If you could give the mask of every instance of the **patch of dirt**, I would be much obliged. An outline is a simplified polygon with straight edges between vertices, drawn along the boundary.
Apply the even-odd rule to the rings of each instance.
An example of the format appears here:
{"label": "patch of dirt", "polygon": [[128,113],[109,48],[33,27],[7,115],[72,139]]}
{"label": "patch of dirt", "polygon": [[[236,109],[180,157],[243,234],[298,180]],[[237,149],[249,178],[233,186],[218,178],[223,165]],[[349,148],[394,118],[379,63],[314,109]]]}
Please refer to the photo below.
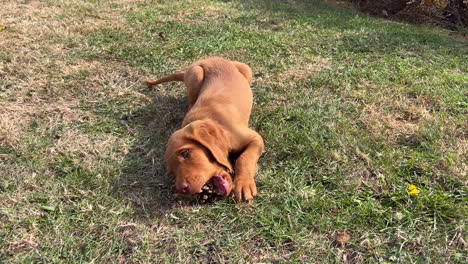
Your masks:
{"label": "patch of dirt", "polygon": [[439,25],[451,29],[456,29],[462,27],[468,28],[468,0],[462,0],[385,0],[373,1],[369,0],[351,0],[357,9],[368,14],[405,21],[417,24],[425,23]]}
{"label": "patch of dirt", "polygon": [[31,233],[24,233],[24,238],[17,241],[13,241],[7,242],[7,247],[6,249],[7,253],[12,254],[10,255],[16,254],[20,252],[28,251],[36,249],[38,247],[39,243],[36,238],[36,235]]}
{"label": "patch of dirt", "polygon": [[421,106],[401,104],[399,111],[387,111],[375,104],[369,104],[364,107],[360,120],[365,124],[367,128],[388,138],[392,142],[397,143],[403,137],[411,137],[417,134],[421,124],[423,122],[432,118],[428,110]]}

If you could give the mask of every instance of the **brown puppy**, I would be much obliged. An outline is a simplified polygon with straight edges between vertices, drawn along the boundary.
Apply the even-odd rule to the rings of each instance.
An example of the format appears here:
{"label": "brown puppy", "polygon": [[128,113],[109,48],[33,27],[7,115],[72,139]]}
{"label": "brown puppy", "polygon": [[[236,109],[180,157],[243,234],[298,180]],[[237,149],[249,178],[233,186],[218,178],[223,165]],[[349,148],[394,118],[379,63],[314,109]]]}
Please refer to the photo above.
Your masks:
{"label": "brown puppy", "polygon": [[[153,85],[174,81],[185,81],[189,104],[189,110],[182,123],[183,127],[172,134],[168,143],[165,156],[168,173],[175,175],[177,192],[184,194],[192,194],[199,193],[204,184],[210,181],[215,188],[215,192],[225,196],[233,192],[237,200],[251,200],[257,193],[256,185],[254,179],[258,160],[264,150],[264,143],[262,138],[257,132],[248,128],[248,124],[253,102],[253,96],[250,87],[252,72],[248,65],[235,61],[231,61],[217,57],[196,61],[184,72],[179,72],[165,77],[156,81],[147,79],[146,84]],[[234,171],[228,159],[230,153],[240,154],[236,161]],[[231,177],[235,170],[234,183]]]}

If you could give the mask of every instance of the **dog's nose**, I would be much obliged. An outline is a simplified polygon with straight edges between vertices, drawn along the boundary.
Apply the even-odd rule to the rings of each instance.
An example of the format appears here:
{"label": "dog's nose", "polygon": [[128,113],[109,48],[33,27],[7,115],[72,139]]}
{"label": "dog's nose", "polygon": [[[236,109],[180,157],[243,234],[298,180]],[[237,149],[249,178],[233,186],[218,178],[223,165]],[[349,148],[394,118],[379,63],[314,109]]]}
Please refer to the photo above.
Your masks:
{"label": "dog's nose", "polygon": [[182,182],[178,189],[179,192],[183,194],[189,194],[190,192],[190,186],[188,182],[184,181],[185,182]]}

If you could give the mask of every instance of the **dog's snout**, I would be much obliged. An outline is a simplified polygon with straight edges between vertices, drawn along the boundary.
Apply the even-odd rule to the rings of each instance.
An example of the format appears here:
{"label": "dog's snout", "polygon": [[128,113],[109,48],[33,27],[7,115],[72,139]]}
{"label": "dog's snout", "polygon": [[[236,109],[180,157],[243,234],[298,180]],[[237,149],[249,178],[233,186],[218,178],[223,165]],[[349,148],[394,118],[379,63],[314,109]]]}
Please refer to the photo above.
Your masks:
{"label": "dog's snout", "polygon": [[177,185],[177,192],[184,194],[190,194],[191,190],[190,192],[190,184],[187,182],[186,181],[182,182],[178,187]]}

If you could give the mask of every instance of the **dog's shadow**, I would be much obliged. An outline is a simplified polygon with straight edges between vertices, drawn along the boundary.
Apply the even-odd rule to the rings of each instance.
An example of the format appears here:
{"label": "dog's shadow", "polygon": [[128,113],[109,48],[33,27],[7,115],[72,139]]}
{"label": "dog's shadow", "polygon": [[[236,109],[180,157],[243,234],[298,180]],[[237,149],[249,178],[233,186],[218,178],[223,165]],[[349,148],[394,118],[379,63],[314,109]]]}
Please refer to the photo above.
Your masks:
{"label": "dog's shadow", "polygon": [[136,138],[122,163],[121,171],[115,183],[115,188],[117,192],[132,203],[136,216],[142,217],[161,216],[175,204],[176,200],[172,191],[174,180],[165,173],[164,154],[168,138],[173,131],[179,128],[187,108],[186,99],[182,96],[179,97],[164,95],[156,90],[148,89],[147,95],[151,97],[152,101],[127,117],[124,121],[131,129],[136,129]]}

